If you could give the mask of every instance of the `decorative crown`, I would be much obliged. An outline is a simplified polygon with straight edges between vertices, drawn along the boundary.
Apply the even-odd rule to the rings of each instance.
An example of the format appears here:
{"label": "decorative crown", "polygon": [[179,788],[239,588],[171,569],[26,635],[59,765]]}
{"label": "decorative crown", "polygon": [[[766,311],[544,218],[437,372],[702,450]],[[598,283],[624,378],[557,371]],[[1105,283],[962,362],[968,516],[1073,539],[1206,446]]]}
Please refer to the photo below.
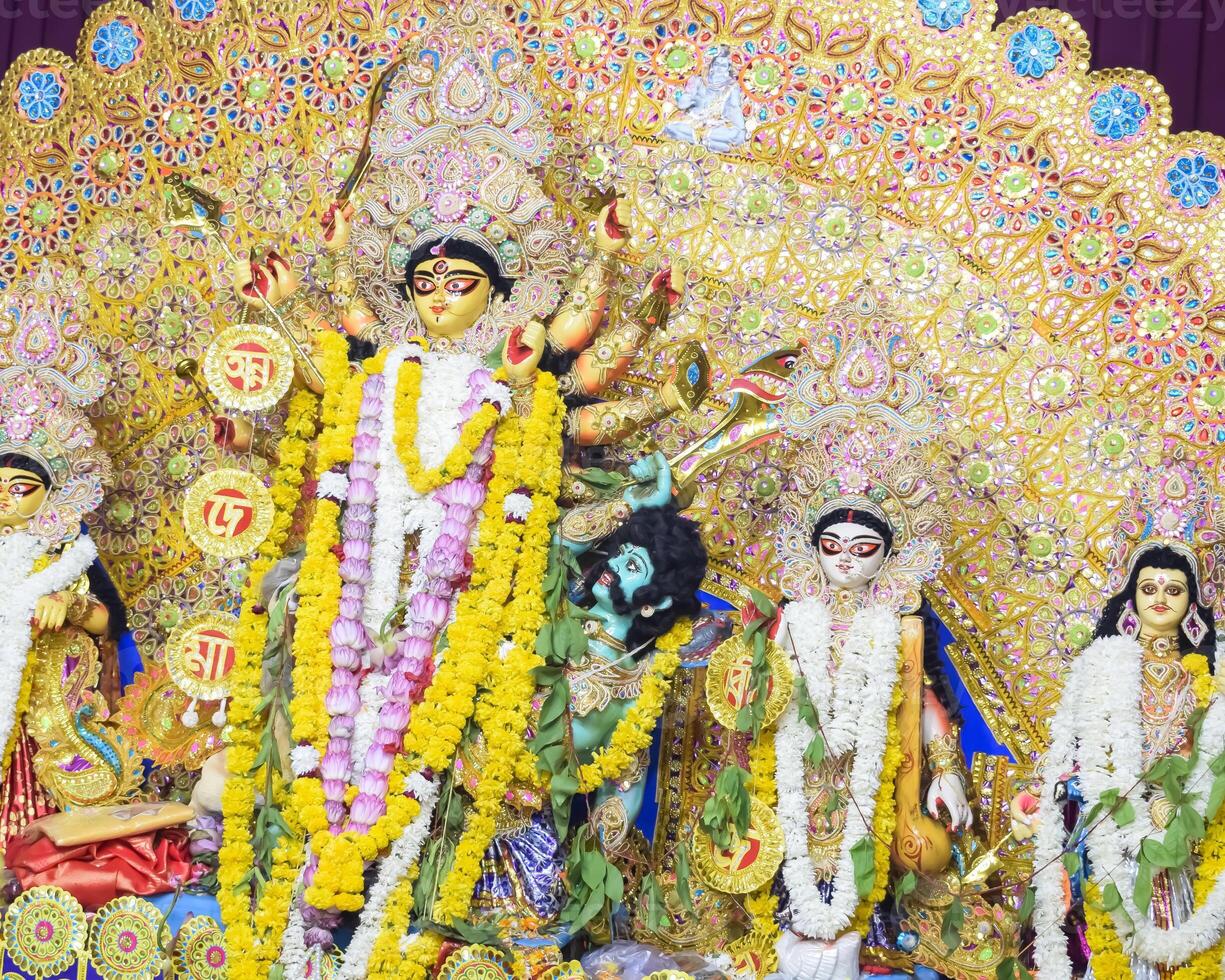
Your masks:
{"label": "decorative crown", "polygon": [[532,170],[550,157],[554,141],[538,98],[531,92],[517,32],[480,1],[464,0],[419,39],[392,76],[371,132],[372,174],[352,235],[359,278],[368,280],[368,298],[386,324],[407,326],[400,289],[409,255],[427,241],[460,239],[478,245],[495,260],[501,273],[515,281],[509,305],[523,318],[542,314],[557,304],[561,281],[569,270],[571,238],[567,225],[554,215],[552,203]]}

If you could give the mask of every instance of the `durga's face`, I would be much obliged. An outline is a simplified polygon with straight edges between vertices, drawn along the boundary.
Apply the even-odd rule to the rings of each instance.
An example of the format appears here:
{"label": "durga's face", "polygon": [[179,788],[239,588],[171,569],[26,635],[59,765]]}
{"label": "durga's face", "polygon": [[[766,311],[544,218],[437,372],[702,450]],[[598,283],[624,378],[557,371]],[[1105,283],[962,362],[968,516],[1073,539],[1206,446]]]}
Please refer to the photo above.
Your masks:
{"label": "durga's face", "polygon": [[1144,633],[1155,637],[1176,635],[1179,627],[1189,608],[1190,592],[1186,573],[1176,569],[1142,568],[1139,574],[1136,585],[1135,605]]}
{"label": "durga's face", "polygon": [[0,467],[0,528],[24,529],[43,507],[48,494],[48,488],[42,477],[30,471],[11,467]]}
{"label": "durga's face", "polygon": [[821,530],[817,543],[818,559],[827,580],[833,587],[858,592],[864,590],[879,574],[888,554],[884,539],[878,532],[866,526],[843,521]]}
{"label": "durga's face", "polygon": [[432,257],[421,262],[413,269],[410,284],[413,302],[422,323],[429,334],[436,337],[459,338],[479,320],[488,308],[492,286],[488,274],[473,262],[464,259],[441,257]]}

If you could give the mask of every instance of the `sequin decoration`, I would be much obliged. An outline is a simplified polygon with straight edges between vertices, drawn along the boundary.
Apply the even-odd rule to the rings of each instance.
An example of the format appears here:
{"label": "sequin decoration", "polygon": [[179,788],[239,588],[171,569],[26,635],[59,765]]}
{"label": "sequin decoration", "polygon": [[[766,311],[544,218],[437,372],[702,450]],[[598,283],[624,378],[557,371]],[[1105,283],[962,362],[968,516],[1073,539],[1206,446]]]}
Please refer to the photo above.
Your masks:
{"label": "sequin decoration", "polygon": [[221,930],[216,921],[206,916],[192,916],[181,928],[176,938],[175,963],[175,975],[182,980],[225,980],[227,957]]}
{"label": "sequin decoration", "polygon": [[79,902],[68,892],[58,887],[46,886],[32,889],[21,894],[9,907],[5,915],[4,941],[6,952],[16,966],[30,976],[40,980],[58,975],[84,955],[87,931],[85,914]]}
{"label": "sequin decoration", "polygon": [[153,980],[161,973],[162,957],[157,940],[158,928],[162,914],[146,900],[133,896],[121,896],[110,901],[94,915],[91,928],[90,963],[104,980]]}

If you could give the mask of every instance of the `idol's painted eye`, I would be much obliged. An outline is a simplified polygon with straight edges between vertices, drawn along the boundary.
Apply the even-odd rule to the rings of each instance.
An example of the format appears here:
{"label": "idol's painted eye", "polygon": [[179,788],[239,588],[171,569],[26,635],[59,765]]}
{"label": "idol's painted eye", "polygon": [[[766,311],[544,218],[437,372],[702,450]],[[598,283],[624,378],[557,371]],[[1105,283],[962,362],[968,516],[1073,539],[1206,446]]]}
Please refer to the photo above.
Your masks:
{"label": "idol's painted eye", "polygon": [[9,491],[13,496],[24,497],[32,494],[43,488],[40,484],[30,481],[16,481],[9,485]]}
{"label": "idol's painted eye", "polygon": [[481,280],[479,277],[469,276],[461,276],[448,279],[445,284],[445,289],[448,294],[454,296],[459,296],[464,295],[472,291],[477,287]]}
{"label": "idol's painted eye", "polygon": [[631,573],[637,574],[640,570],[640,565],[636,559],[630,558],[626,564],[626,570]]}
{"label": "idol's painted eye", "polygon": [[1175,597],[1182,595],[1184,590],[1180,585],[1172,584],[1166,590],[1168,595]]}
{"label": "idol's painted eye", "polygon": [[437,287],[437,283],[432,278],[421,276],[413,276],[413,292],[419,295],[428,295],[434,292]]}
{"label": "idol's painted eye", "polygon": [[883,542],[876,542],[866,541],[852,544],[850,548],[850,553],[856,557],[865,558],[875,555],[881,548]]}
{"label": "idol's painted eye", "polygon": [[1150,596],[1155,595],[1157,591],[1156,586],[1150,583],[1146,583],[1140,587],[1143,594]]}
{"label": "idol's painted eye", "polygon": [[844,550],[841,541],[836,538],[822,536],[819,541],[819,545],[822,553],[828,556],[840,555]]}

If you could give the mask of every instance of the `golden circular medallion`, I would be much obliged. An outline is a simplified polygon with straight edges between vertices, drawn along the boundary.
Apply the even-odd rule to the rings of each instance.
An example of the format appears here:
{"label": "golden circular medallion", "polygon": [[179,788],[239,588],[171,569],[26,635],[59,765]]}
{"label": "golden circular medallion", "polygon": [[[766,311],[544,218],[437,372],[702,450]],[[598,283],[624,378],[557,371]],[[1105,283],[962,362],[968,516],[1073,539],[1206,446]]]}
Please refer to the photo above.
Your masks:
{"label": "golden circular medallion", "polygon": [[275,405],[289,389],[293,375],[293,354],[287,341],[271,327],[256,323],[243,323],[226,328],[215,337],[204,356],[203,371],[207,386],[224,408],[242,411],[263,411]]}
{"label": "golden circular medallion", "polygon": [[[717,721],[726,728],[735,730],[738,713],[752,702],[757,693],[752,683],[753,647],[737,634],[721,643],[711,655],[706,674],[706,698],[711,711]],[[783,712],[791,697],[793,686],[793,676],[783,650],[775,642],[766,639],[766,653],[769,675],[766,681],[766,704],[762,727],[772,724]]]}
{"label": "golden circular medallion", "polygon": [[165,645],[165,660],[167,672],[178,687],[191,697],[207,701],[216,701],[229,696],[229,683],[237,653],[233,633],[238,623],[234,617],[218,613],[202,613],[186,619],[171,632]]}
{"label": "golden circular medallion", "polygon": [[751,797],[749,825],[744,838],[737,838],[733,831],[733,839],[728,849],[719,849],[700,826],[694,828],[693,863],[700,878],[709,886],[719,891],[731,894],[746,894],[760,888],[772,879],[782,861],[784,853],[783,831],[777,817],[771,809],[755,797]]}
{"label": "golden circular medallion", "polygon": [[505,953],[493,947],[475,944],[462,947],[451,953],[437,973],[438,980],[512,980],[514,972]]}
{"label": "golden circular medallion", "polygon": [[185,528],[193,543],[204,553],[218,557],[231,558],[249,555],[264,541],[272,525],[274,506],[271,495],[261,480],[249,472],[232,467],[211,472],[197,479],[185,494],[183,516]]}

